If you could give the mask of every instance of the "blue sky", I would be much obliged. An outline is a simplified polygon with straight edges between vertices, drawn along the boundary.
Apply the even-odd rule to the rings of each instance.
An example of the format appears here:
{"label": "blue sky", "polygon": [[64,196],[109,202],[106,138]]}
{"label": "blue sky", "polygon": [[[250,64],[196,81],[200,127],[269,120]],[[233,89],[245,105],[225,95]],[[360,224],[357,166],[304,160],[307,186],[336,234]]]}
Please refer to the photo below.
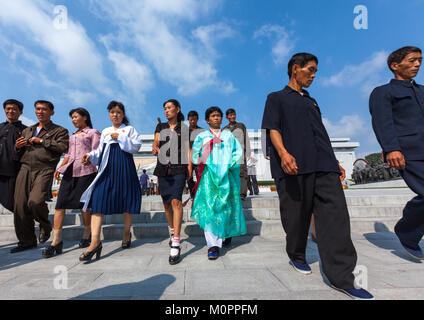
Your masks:
{"label": "blue sky", "polygon": [[[319,101],[326,127],[332,137],[348,137],[361,143],[356,155],[362,156],[380,150],[371,128],[368,107],[368,97],[373,87],[387,83],[391,77],[386,65],[387,54],[404,45],[424,46],[422,37],[424,0],[371,0],[367,1],[335,0],[320,1],[256,0],[66,0],[0,0],[0,71],[4,79],[0,83],[0,100],[15,98],[25,103],[24,118],[26,123],[36,122],[32,103],[38,99],[49,99],[56,105],[54,121],[73,131],[68,113],[73,107],[84,106],[91,112],[94,126],[100,130],[111,125],[105,108],[111,99],[122,101],[126,106],[131,123],[143,134],[153,133],[158,117],[165,119],[161,103],[173,97],[181,102],[185,115],[190,110],[197,110],[201,116],[200,126],[206,126],[203,117],[207,106],[218,105],[224,110],[231,106],[238,111],[238,119],[251,129],[259,129],[267,93],[282,89],[287,83],[286,66],[291,55],[299,51],[315,53],[320,61],[317,79],[308,91]],[[357,5],[365,5],[368,10],[368,30],[356,30],[353,23],[355,18],[354,9]],[[59,19],[63,16],[54,9],[61,4],[67,9],[67,20]],[[423,70],[416,81],[423,84]],[[2,112],[0,121],[6,118]]]}

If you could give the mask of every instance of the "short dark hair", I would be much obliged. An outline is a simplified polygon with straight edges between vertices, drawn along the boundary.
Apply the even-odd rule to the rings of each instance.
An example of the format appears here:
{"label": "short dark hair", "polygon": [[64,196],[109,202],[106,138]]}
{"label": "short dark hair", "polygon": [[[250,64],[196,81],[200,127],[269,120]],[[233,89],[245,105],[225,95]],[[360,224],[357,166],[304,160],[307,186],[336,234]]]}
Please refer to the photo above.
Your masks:
{"label": "short dark hair", "polygon": [[198,111],[190,111],[187,116],[188,118],[193,117],[195,117],[199,118],[199,116],[197,112]]}
{"label": "short dark hair", "polygon": [[228,116],[230,114],[236,113],[236,111],[232,108],[230,108],[226,110],[226,116]]}
{"label": "short dark hair", "polygon": [[23,111],[23,107],[24,107],[23,103],[17,100],[13,99],[10,99],[6,100],[3,104],[4,110],[6,107],[6,105],[14,105],[18,107],[18,108],[21,112]]}
{"label": "short dark hair", "polygon": [[38,104],[42,104],[46,106],[51,110],[54,110],[54,106],[53,103],[49,102],[51,101],[42,100],[38,100],[34,103],[34,107]]}
{"label": "short dark hair", "polygon": [[220,108],[216,106],[211,106],[213,107],[208,108],[205,113],[205,119],[206,121],[209,120],[210,115],[214,112],[216,112],[220,113],[221,117],[223,117],[223,113],[221,109]]}
{"label": "short dark hair", "polygon": [[422,51],[420,48],[412,46],[406,46],[395,51],[390,54],[387,61],[389,69],[390,69],[393,73],[394,71],[391,66],[394,63],[399,63],[403,61],[408,54],[417,52],[422,53]]}
{"label": "short dark hair", "polygon": [[148,171],[145,169],[143,169],[143,173],[146,173]]}
{"label": "short dark hair", "polygon": [[175,107],[180,108],[180,111],[177,116],[177,121],[180,122],[184,121],[185,119],[184,115],[183,115],[181,106],[178,100],[174,99],[169,99],[163,103],[163,106],[164,108],[167,103],[172,103]]}
{"label": "short dark hair", "polygon": [[91,120],[90,113],[85,109],[81,107],[73,109],[69,112],[69,116],[72,118],[73,113],[77,113],[81,116],[83,116],[87,117],[86,124],[89,128],[93,128],[93,126]]}
{"label": "short dark hair", "polygon": [[125,109],[124,105],[120,102],[115,101],[111,101],[108,106],[107,109],[109,111],[115,107],[117,107],[123,111],[124,115],[125,115],[123,120],[123,124],[128,125],[129,123],[129,121],[126,115]]}
{"label": "short dark hair", "polygon": [[293,55],[288,64],[288,75],[290,79],[292,76],[292,70],[294,64],[298,65],[303,68],[307,63],[311,61],[315,61],[318,65],[318,59],[315,55],[308,53],[298,53],[294,55]]}

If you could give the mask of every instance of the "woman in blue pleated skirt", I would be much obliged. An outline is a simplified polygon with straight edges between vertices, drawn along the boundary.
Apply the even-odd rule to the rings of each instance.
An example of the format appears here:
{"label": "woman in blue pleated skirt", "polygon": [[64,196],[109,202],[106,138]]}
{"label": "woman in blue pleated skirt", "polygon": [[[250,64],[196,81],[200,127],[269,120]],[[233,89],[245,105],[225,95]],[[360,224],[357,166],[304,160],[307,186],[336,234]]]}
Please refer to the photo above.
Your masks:
{"label": "woman in blue pleated skirt", "polygon": [[82,160],[85,165],[91,163],[99,166],[99,172],[96,178],[82,196],[81,201],[87,206],[91,203],[91,213],[92,217],[91,224],[92,239],[91,244],[87,251],[80,256],[80,261],[90,261],[96,253],[96,259],[100,258],[102,248],[102,244],[100,240],[102,224],[104,215],[123,214],[124,222],[124,232],[122,244],[122,248],[126,249],[131,246],[131,226],[133,214],[140,214],[141,208],[141,188],[139,182],[133,157],[134,153],[138,152],[141,146],[141,137],[133,127],[128,125],[128,120],[125,114],[125,109],[122,103],[112,101],[108,107],[109,115],[112,122],[113,126],[103,130],[100,141],[99,148],[85,155]]}

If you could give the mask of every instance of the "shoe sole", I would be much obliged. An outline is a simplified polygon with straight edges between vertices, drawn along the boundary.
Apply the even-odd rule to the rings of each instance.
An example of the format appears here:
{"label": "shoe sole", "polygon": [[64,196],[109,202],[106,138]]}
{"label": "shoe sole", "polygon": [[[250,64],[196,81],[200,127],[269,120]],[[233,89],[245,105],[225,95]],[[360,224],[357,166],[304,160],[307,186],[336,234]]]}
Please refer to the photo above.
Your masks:
{"label": "shoe sole", "polygon": [[47,259],[50,258],[63,254],[63,252],[59,253],[57,253],[50,256],[45,256],[47,255],[42,254],[42,257]]}
{"label": "shoe sole", "polygon": [[304,275],[308,275],[312,274],[312,271],[307,271],[301,270],[295,267],[294,264],[290,263],[289,263],[293,268],[295,270],[300,273]]}
{"label": "shoe sole", "polygon": [[374,297],[370,299],[361,298],[354,296],[350,294],[346,291],[342,289],[336,288],[338,287],[330,286],[334,289],[342,293],[343,293],[351,298],[351,299],[356,300],[367,301],[371,301],[375,300],[375,297]]}
{"label": "shoe sole", "polygon": [[181,258],[180,260],[173,262],[169,261],[170,266],[171,265],[175,265],[181,262]]}

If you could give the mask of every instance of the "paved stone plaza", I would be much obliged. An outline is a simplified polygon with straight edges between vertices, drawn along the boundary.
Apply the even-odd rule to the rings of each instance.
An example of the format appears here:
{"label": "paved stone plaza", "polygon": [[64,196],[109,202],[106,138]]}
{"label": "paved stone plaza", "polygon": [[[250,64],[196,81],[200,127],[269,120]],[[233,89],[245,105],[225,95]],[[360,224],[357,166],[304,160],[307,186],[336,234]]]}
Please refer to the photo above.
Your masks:
{"label": "paved stone plaza", "polygon": [[[317,244],[308,242],[307,257],[313,271],[313,275],[305,276],[294,271],[288,263],[283,232],[279,222],[273,229],[265,228],[259,233],[233,239],[232,247],[222,252],[222,256],[216,261],[207,261],[205,239],[197,236],[183,237],[181,263],[172,267],[168,263],[169,246],[167,237],[144,238],[138,236],[130,250],[120,249],[121,241],[115,239],[103,241],[102,258],[89,264],[80,263],[78,258],[82,251],[75,240],[66,240],[63,255],[44,260],[41,256],[42,245],[35,249],[15,254],[8,253],[16,242],[4,239],[0,241],[0,299],[175,299],[179,300],[206,299],[230,300],[235,299],[318,299],[331,300],[350,299],[345,295],[330,288],[321,274]],[[422,262],[414,260],[404,253],[391,227],[385,224],[386,218],[354,218],[363,211],[352,207],[353,232],[352,237],[358,253],[358,262],[362,284],[366,284],[377,299],[424,299],[424,267]],[[399,190],[369,191],[358,190],[346,192],[349,204],[359,200],[367,203],[366,196],[406,199],[413,196],[410,190]],[[381,216],[386,210],[376,210],[374,216]],[[398,215],[402,212],[398,209],[392,213]],[[11,227],[3,227],[2,232],[6,232]],[[368,228],[373,219],[373,229]],[[273,195],[262,195],[266,198]],[[147,201],[158,201],[152,198]],[[364,208],[370,208],[364,203]],[[389,222],[395,218],[391,216]]]}
{"label": "paved stone plaza", "polygon": [[[200,238],[186,239],[182,245],[183,260],[177,266],[170,266],[167,261],[169,248],[166,240],[148,239],[136,240],[130,250],[121,250],[119,241],[109,241],[104,243],[102,259],[89,264],[79,263],[78,258],[81,251],[76,244],[66,243],[63,255],[46,260],[41,258],[41,248],[13,255],[9,253],[10,243],[0,243],[0,299],[176,299],[180,300],[205,299],[325,299],[336,300],[349,298],[329,287],[321,275],[317,246],[311,242],[308,246],[308,261],[311,265],[314,274],[308,276],[300,275],[289,266],[287,256],[283,253],[284,247],[282,238],[254,236],[235,239],[233,247],[225,251],[223,256],[216,261],[207,261],[204,239]],[[358,265],[366,266],[368,275],[368,286],[377,299],[424,299],[424,271],[423,264],[409,258],[402,250],[393,233],[370,233],[362,235],[353,235],[355,246],[359,254]],[[64,283],[54,279],[61,273],[55,273],[55,268],[61,271],[66,269],[57,266],[64,266],[68,271],[67,289],[55,289],[55,284],[64,285]]]}

